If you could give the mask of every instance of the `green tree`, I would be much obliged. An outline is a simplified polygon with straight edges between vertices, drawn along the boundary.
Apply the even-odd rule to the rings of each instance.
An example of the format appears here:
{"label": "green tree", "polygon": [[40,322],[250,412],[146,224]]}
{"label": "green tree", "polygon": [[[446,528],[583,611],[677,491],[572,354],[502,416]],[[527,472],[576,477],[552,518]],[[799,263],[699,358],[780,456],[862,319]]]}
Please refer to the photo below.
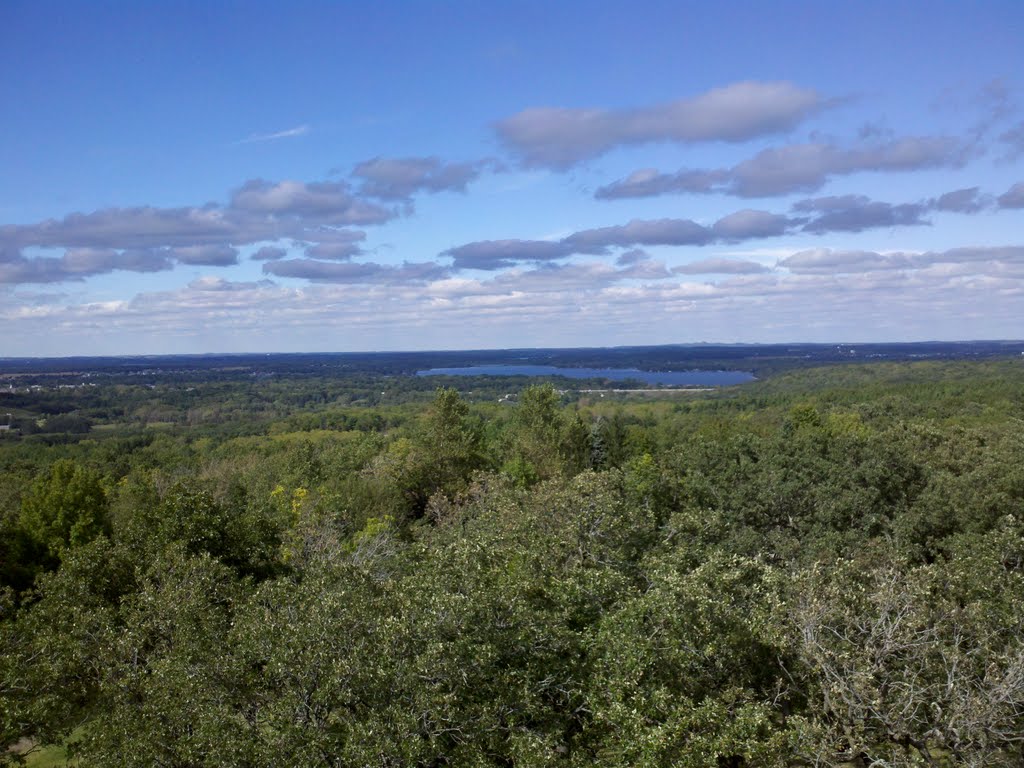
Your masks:
{"label": "green tree", "polygon": [[473,471],[483,466],[480,429],[470,421],[468,405],[460,398],[458,391],[452,388],[439,388],[429,410],[420,440],[428,461],[432,491],[443,490],[450,492],[464,487]]}
{"label": "green tree", "polygon": [[591,457],[590,429],[577,415],[567,416],[562,410],[558,393],[551,384],[528,386],[520,395],[511,426],[506,471],[528,484],[533,481],[576,474],[590,464]]}
{"label": "green tree", "polygon": [[107,497],[98,475],[87,468],[71,460],[63,459],[55,462],[47,473],[39,477],[22,500],[20,523],[30,536],[48,549],[51,554],[59,556],[68,548],[81,545],[108,531],[109,527]]}
{"label": "green tree", "polygon": [[754,561],[714,552],[695,568],[685,547],[670,551],[649,564],[646,590],[602,616],[595,644],[594,674],[590,677],[589,705],[594,713],[584,739],[595,755],[595,765],[666,766],[786,766],[785,734],[773,712],[784,689],[781,636],[772,617],[779,612],[778,578],[771,570]]}
{"label": "green tree", "polygon": [[909,768],[920,765],[1006,766],[1022,764],[1024,739],[1024,603],[1024,528],[1010,516],[994,531],[953,541],[949,556],[931,565],[913,565],[884,547],[858,560],[841,560],[817,564],[795,575],[789,609],[793,641],[799,660],[794,677],[808,698],[807,712],[798,720],[799,750],[808,761],[823,764],[883,765]]}
{"label": "green tree", "polygon": [[102,677],[111,667],[109,652],[119,633],[118,604],[135,589],[133,558],[136,553],[125,552],[105,537],[66,551],[59,570],[38,577],[32,601],[15,613],[0,599],[0,675],[0,741],[5,745],[27,736],[43,744],[62,744],[92,711],[102,711],[101,693]]}

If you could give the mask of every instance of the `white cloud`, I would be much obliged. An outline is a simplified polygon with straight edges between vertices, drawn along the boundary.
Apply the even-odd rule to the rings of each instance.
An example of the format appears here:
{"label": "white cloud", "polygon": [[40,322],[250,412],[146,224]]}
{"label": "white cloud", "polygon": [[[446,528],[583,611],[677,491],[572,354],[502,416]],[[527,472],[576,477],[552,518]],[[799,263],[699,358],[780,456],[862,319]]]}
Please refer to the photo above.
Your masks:
{"label": "white cloud", "polygon": [[[847,340],[996,337],[1005,335],[1005,317],[1024,317],[1024,247],[1011,246],[886,253],[821,249],[790,254],[776,271],[742,273],[750,262],[706,263],[723,277],[711,282],[667,276],[667,267],[649,258],[621,267],[597,261],[506,270],[486,279],[458,278],[413,264],[393,270],[425,268],[416,279],[395,280],[396,272],[354,285],[343,280],[296,288],[270,282],[233,282],[209,275],[176,290],[139,294],[132,301],[76,304],[64,298],[45,305],[16,299],[0,308],[0,316],[16,345],[8,354],[27,353],[58,333],[66,354],[97,334],[125,352],[170,349],[189,340],[217,334],[238,349],[259,349],[269,333],[276,339],[293,338],[294,348],[409,348],[414,337],[419,347],[464,347],[467,327],[481,346],[560,345],[717,341]],[[363,265],[324,263],[331,268],[349,268]]]}

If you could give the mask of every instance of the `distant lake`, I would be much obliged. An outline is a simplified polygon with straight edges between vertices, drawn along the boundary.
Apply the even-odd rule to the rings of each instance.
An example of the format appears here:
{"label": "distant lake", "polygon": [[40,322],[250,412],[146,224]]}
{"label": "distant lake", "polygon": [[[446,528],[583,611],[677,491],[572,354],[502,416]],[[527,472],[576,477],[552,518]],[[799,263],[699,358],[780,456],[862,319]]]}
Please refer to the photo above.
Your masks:
{"label": "distant lake", "polygon": [[572,368],[538,365],[481,365],[466,367],[436,368],[418,371],[416,375],[421,376],[441,375],[456,376],[559,376],[576,379],[606,379],[616,381],[636,380],[652,385],[685,386],[728,386],[755,380],[753,374],[743,371],[719,371],[697,370],[657,372],[633,369],[595,368]]}

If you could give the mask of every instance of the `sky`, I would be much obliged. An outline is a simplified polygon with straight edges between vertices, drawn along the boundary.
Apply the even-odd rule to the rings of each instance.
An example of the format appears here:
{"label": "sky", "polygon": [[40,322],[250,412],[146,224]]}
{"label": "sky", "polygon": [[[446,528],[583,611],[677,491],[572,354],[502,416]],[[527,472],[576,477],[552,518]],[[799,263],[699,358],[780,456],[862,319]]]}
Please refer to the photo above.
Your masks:
{"label": "sky", "polygon": [[188,353],[410,350],[663,344],[1021,339],[1024,326],[1024,3],[1018,2],[548,2],[62,2],[3,0],[0,20],[0,357]]}

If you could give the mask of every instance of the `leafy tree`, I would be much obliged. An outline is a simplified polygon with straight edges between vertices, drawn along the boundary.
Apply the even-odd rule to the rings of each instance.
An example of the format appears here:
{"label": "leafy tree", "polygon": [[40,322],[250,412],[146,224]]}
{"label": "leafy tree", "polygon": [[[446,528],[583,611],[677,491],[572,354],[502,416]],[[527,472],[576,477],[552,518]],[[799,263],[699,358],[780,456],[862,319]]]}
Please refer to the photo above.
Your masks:
{"label": "leafy tree", "polygon": [[109,652],[120,630],[118,604],[136,588],[131,555],[102,536],[89,543],[66,551],[59,571],[40,575],[32,601],[15,614],[8,604],[0,618],[0,706],[0,739],[5,745],[22,737],[31,737],[44,744],[62,744],[92,711],[104,711],[97,701],[104,673],[110,668]]}
{"label": "leafy tree", "polygon": [[39,477],[23,498],[20,521],[22,527],[33,538],[48,549],[51,554],[59,556],[70,547],[78,546],[109,530],[107,497],[98,475],[74,461],[63,459],[55,462],[47,473]]}
{"label": "leafy tree", "polygon": [[587,734],[597,765],[678,766],[737,765],[786,765],[786,736],[772,712],[785,690],[782,637],[773,618],[780,609],[779,576],[756,562],[717,553],[695,567],[689,553],[672,550],[650,563],[647,571],[648,589],[603,617],[595,645],[595,672],[590,682],[594,717]]}
{"label": "leafy tree", "polygon": [[[0,577],[17,589],[0,586],[0,744],[28,736],[42,744],[66,743],[81,765],[578,766],[900,768],[1006,768],[1024,763],[1024,548],[1020,370],[1015,363],[848,366],[769,377],[747,389],[663,398],[610,398],[572,410],[550,385],[524,388],[517,405],[476,403],[424,380],[291,375],[259,380],[218,369],[139,387],[132,378],[72,395],[19,394],[18,410],[38,418],[72,412],[108,426],[82,442],[63,434],[6,439],[0,451]],[[91,504],[112,520],[109,538],[74,523]],[[478,400],[517,389],[520,381],[472,382]],[[133,415],[176,422],[136,432],[111,422]],[[98,483],[98,471],[117,479],[104,495],[71,492]]]}
{"label": "leafy tree", "polygon": [[869,558],[818,564],[797,575],[790,609],[794,642],[803,668],[799,670],[809,701],[808,711],[798,720],[799,748],[805,758],[829,765],[849,760],[858,765],[942,765],[948,755],[959,765],[1000,766],[1018,763],[1024,756],[1024,602],[1024,539],[1020,525],[1011,517],[1001,529],[958,542],[951,557],[932,565],[914,566],[882,549]]}
{"label": "leafy tree", "polygon": [[92,717],[75,749],[86,764],[142,766],[149,765],[188,766],[199,764],[244,764],[246,755],[245,725],[239,700],[246,689],[238,684],[242,677],[226,642],[234,608],[241,590],[232,571],[206,554],[190,555],[181,545],[173,545],[158,554],[152,563],[139,573],[138,587],[120,601],[91,673],[95,688],[88,714]]}
{"label": "leafy tree", "polygon": [[44,568],[52,565],[52,558],[44,547],[13,521],[0,521],[0,590],[7,587],[11,588],[15,594],[23,592],[29,588],[38,572]]}

